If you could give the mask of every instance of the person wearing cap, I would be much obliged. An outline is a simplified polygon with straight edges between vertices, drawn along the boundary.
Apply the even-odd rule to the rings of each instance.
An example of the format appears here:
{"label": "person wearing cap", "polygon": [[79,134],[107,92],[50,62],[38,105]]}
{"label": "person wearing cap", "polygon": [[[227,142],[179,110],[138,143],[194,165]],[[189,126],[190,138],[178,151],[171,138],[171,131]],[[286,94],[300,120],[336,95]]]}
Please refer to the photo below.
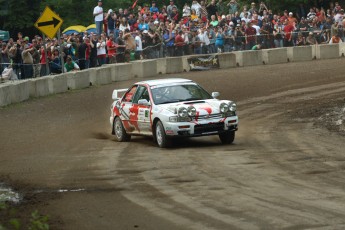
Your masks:
{"label": "person wearing cap", "polygon": [[23,67],[24,73],[24,78],[21,79],[25,79],[32,78],[34,73],[33,70],[33,58],[31,52],[33,49],[33,47],[27,44],[24,46],[24,50],[22,52]]}
{"label": "person wearing cap", "polygon": [[306,39],[306,45],[317,45],[318,43],[315,37],[313,32],[309,32],[309,34],[307,38]]}
{"label": "person wearing cap", "polygon": [[114,33],[117,17],[117,16],[112,9],[109,9],[108,12],[105,17],[105,21],[107,21],[107,35],[109,36],[110,33]]}
{"label": "person wearing cap", "polygon": [[287,19],[290,25],[295,26],[296,26],[297,22],[297,19],[294,17],[292,12],[289,12],[289,15]]}
{"label": "person wearing cap", "polygon": [[102,1],[100,0],[98,0],[98,5],[94,8],[93,13],[94,18],[96,26],[96,31],[99,36],[102,32],[103,24],[104,15],[102,5]]}

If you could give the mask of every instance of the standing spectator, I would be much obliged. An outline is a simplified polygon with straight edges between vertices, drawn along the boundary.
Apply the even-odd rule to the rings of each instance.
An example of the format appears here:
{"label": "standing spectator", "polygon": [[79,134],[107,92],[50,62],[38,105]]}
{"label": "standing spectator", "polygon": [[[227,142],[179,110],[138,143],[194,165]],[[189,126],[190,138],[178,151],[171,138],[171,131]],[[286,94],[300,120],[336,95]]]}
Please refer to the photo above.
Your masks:
{"label": "standing spectator", "polygon": [[123,31],[120,31],[119,34],[120,35],[116,38],[115,43],[117,44],[116,47],[116,52],[117,56],[116,57],[117,63],[121,63],[125,62],[125,53],[126,45],[124,40],[123,39]]}
{"label": "standing spectator", "polygon": [[121,20],[120,27],[119,25],[119,30],[123,32],[127,29],[130,30],[130,27],[126,18],[124,16]]}
{"label": "standing spectator", "polygon": [[176,8],[177,10],[177,6],[175,5],[173,0],[170,0],[170,3],[167,7],[167,13],[169,20],[171,17],[170,16],[173,11],[173,8]]}
{"label": "standing spectator", "polygon": [[26,44],[23,53],[22,51],[23,66],[25,79],[32,78],[34,73],[33,72],[33,58],[31,54],[31,52],[34,48]]}
{"label": "standing spectator", "polygon": [[[78,61],[80,69],[82,70],[87,68],[86,61],[86,54],[88,47],[89,46],[85,43],[83,38],[81,36],[79,39],[79,45],[77,49],[78,49]],[[89,38],[84,38],[87,39]]]}
{"label": "standing spectator", "polygon": [[248,26],[246,30],[245,31],[246,47],[247,50],[251,50],[254,45],[256,45],[257,41],[257,35],[256,37],[257,32],[255,28],[254,28],[252,23],[250,23],[252,22],[248,23]]}
{"label": "standing spectator", "polygon": [[217,4],[216,3],[218,15],[218,19],[219,21],[222,15],[226,15],[228,12],[228,10],[226,4],[221,0],[219,0]]}
{"label": "standing spectator", "polygon": [[274,38],[274,42],[275,48],[280,48],[284,46],[283,41],[283,28],[280,20],[278,20],[276,24],[274,26],[273,32]]}
{"label": "standing spectator", "polygon": [[240,24],[238,24],[237,23],[236,28],[234,35],[235,43],[235,49],[233,49],[237,51],[241,50],[244,50],[245,48],[245,44],[246,40],[245,37],[245,33],[242,28]]}
{"label": "standing spectator", "polygon": [[229,14],[236,14],[234,13],[238,12],[238,7],[239,9],[238,5],[239,6],[236,0],[231,0],[227,5],[229,8]]}
{"label": "standing spectator", "polygon": [[40,77],[40,67],[41,69],[40,62],[40,54],[38,50],[37,49],[37,45],[33,45],[38,43],[36,41],[34,38],[32,41],[33,43],[31,44],[33,44],[30,52],[32,56],[33,60],[33,77],[35,78]]}
{"label": "standing spectator", "polygon": [[51,56],[51,49],[45,49],[44,44],[42,44],[39,51],[40,53],[40,76],[44,76],[48,75],[50,71],[49,70],[49,66],[47,69],[47,64],[48,58],[46,58]]}
{"label": "standing spectator", "polygon": [[167,56],[171,57],[174,56],[175,51],[174,53],[175,43],[174,45],[175,38],[175,34],[172,30],[172,28],[168,29],[166,29],[164,34],[163,37],[164,42],[166,46],[167,52]]}
{"label": "standing spectator", "polygon": [[179,15],[178,11],[176,7],[173,7],[172,12],[170,15],[170,19],[174,21],[176,24],[179,20]]}
{"label": "standing spectator", "polygon": [[89,68],[97,67],[98,66],[97,61],[97,51],[98,35],[96,34],[92,34],[92,35],[89,45],[90,43],[90,61]]}
{"label": "standing spectator", "polygon": [[156,2],[154,1],[153,0],[152,5],[150,8],[150,12],[155,14],[160,12],[159,11],[159,10],[157,6],[156,7]]}
{"label": "standing spectator", "polygon": [[141,34],[139,30],[136,30],[135,35],[135,42],[136,46],[135,53],[135,57],[137,60],[142,59],[142,49],[143,51],[142,43]]}
{"label": "standing spectator", "polygon": [[191,8],[188,4],[187,2],[186,2],[183,8],[183,15],[181,16],[186,17],[190,17],[191,15]]}
{"label": "standing spectator", "polygon": [[298,26],[298,30],[302,33],[302,37],[303,36],[306,38],[308,36],[309,26],[307,22],[305,21],[304,17],[302,17],[300,22]]}
{"label": "standing spectator", "polygon": [[209,27],[208,33],[209,43],[208,52],[211,53],[216,53],[216,45],[215,47],[216,39],[216,33],[215,31],[216,27],[213,27],[212,24]]}
{"label": "standing spectator", "polygon": [[233,50],[234,44],[234,37],[235,27],[233,26],[230,27],[226,25],[224,28],[224,33],[223,31],[224,37],[224,52],[231,52]]}
{"label": "standing spectator", "polygon": [[201,1],[200,4],[201,5],[200,12],[200,17],[203,22],[206,22],[208,19],[208,11],[205,4],[205,1]]}
{"label": "standing spectator", "polygon": [[216,43],[215,41],[216,52],[221,53],[224,51],[224,35],[222,31],[222,28],[220,28],[216,29],[218,28],[215,29],[216,33]]}
{"label": "standing spectator", "polygon": [[53,49],[51,57],[50,67],[51,73],[56,74],[58,74],[62,72],[61,59],[60,53],[58,48],[51,47],[53,48]]}
{"label": "standing spectator", "polygon": [[211,0],[211,1],[206,7],[208,15],[208,19],[211,19],[211,16],[214,15],[218,17],[218,11],[217,6],[215,0]]}
{"label": "standing spectator", "polygon": [[178,33],[178,34],[175,38],[175,45],[176,49],[175,52],[175,56],[183,56],[183,52],[184,46],[185,44],[183,36],[182,38],[183,32],[181,29]]}
{"label": "standing spectator", "polygon": [[10,61],[9,56],[10,44],[8,41],[7,45],[5,42],[2,42],[2,45],[0,40],[0,42],[1,46],[0,63],[1,67],[0,65],[0,76],[2,72],[5,68],[9,66]]}
{"label": "standing spectator", "polygon": [[110,34],[108,39],[106,43],[108,55],[109,60],[109,64],[117,63],[116,62],[116,46],[114,42],[114,34]]}
{"label": "standing spectator", "polygon": [[108,13],[105,18],[105,21],[106,19],[108,25],[107,30],[107,35],[109,36],[110,33],[114,33],[115,27],[116,22],[117,18],[116,14],[114,13],[112,9],[109,9]]}
{"label": "standing spectator", "polygon": [[284,38],[284,47],[289,47],[293,46],[292,35],[293,30],[294,32],[294,26],[293,26],[289,24],[288,20],[286,20],[285,23],[285,25],[283,29],[285,35]]}
{"label": "standing spectator", "polygon": [[264,2],[262,1],[261,1],[258,12],[260,15],[263,15],[264,11],[268,11],[268,9]]}
{"label": "standing spectator", "polygon": [[256,3],[254,2],[251,3],[251,9],[250,7],[249,11],[252,16],[255,12],[258,13],[258,9],[256,7]]}
{"label": "standing spectator", "polygon": [[102,36],[100,36],[96,45],[97,49],[97,58],[99,66],[101,66],[106,63],[106,44],[105,37],[102,33]]}
{"label": "standing spectator", "polygon": [[102,5],[102,0],[98,0],[98,5],[94,8],[93,12],[94,20],[95,18],[96,30],[96,31],[99,36],[102,32],[103,24],[104,15]]}
{"label": "standing spectator", "polygon": [[199,54],[203,53],[201,51],[201,42],[199,37],[197,31],[192,31],[192,45],[194,50],[194,54]]}
{"label": "standing spectator", "polygon": [[197,2],[199,1],[193,0],[191,7],[191,10],[194,10],[196,15],[198,16],[196,17],[200,17],[201,11],[201,5]]}
{"label": "standing spectator", "polygon": [[208,54],[209,52],[209,48],[210,42],[209,38],[208,33],[203,26],[200,30],[199,28],[199,34],[198,34],[201,44],[202,50],[202,54]]}

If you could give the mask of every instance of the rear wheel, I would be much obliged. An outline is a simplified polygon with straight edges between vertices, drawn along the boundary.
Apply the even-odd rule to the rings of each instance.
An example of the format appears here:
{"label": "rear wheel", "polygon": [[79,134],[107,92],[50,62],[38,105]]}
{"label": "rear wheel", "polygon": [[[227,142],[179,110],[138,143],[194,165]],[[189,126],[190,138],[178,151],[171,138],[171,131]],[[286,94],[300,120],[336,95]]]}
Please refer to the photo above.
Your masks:
{"label": "rear wheel", "polygon": [[131,137],[131,135],[128,135],[125,130],[122,123],[121,119],[118,117],[116,117],[114,123],[114,132],[116,137],[119,142],[125,142],[130,141]]}
{"label": "rear wheel", "polygon": [[235,138],[235,131],[226,131],[226,132],[219,134],[219,137],[223,145],[224,144],[229,144],[233,143],[233,142]]}
{"label": "rear wheel", "polygon": [[155,138],[157,143],[159,147],[164,148],[169,147],[171,144],[171,139],[168,138],[165,132],[164,126],[163,125],[161,121],[159,121],[156,123],[155,130]]}

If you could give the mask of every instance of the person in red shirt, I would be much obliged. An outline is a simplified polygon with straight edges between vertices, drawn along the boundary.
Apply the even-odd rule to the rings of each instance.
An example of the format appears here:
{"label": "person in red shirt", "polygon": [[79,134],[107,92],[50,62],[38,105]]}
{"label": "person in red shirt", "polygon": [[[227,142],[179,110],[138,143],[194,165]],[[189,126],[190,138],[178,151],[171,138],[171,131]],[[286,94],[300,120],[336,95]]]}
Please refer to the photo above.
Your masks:
{"label": "person in red shirt", "polygon": [[114,42],[114,35],[112,34],[110,34],[108,39],[106,43],[108,55],[109,60],[109,64],[117,63],[116,62],[116,44]]}
{"label": "person in red shirt", "polygon": [[285,22],[285,25],[283,29],[285,35],[284,40],[284,47],[289,47],[293,46],[292,35],[292,33],[294,30],[295,29],[293,25],[289,24],[289,22],[287,19]]}
{"label": "person in red shirt", "polygon": [[183,56],[183,51],[185,44],[183,36],[183,32],[181,29],[178,33],[178,34],[175,38],[175,48],[176,46],[175,56]]}
{"label": "person in red shirt", "polygon": [[249,50],[251,50],[254,45],[256,45],[257,42],[256,29],[253,27],[251,21],[250,23],[249,21],[248,26],[245,30],[246,49]]}

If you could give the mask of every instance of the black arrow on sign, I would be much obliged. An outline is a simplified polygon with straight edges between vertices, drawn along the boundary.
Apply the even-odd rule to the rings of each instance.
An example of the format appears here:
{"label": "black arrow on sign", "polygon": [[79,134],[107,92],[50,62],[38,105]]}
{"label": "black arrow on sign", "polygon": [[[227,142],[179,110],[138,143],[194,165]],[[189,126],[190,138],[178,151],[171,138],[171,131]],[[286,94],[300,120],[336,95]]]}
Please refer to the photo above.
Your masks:
{"label": "black arrow on sign", "polygon": [[40,27],[54,25],[54,29],[60,22],[60,20],[56,19],[58,18],[53,17],[53,20],[49,21],[41,22],[37,24],[39,28]]}

